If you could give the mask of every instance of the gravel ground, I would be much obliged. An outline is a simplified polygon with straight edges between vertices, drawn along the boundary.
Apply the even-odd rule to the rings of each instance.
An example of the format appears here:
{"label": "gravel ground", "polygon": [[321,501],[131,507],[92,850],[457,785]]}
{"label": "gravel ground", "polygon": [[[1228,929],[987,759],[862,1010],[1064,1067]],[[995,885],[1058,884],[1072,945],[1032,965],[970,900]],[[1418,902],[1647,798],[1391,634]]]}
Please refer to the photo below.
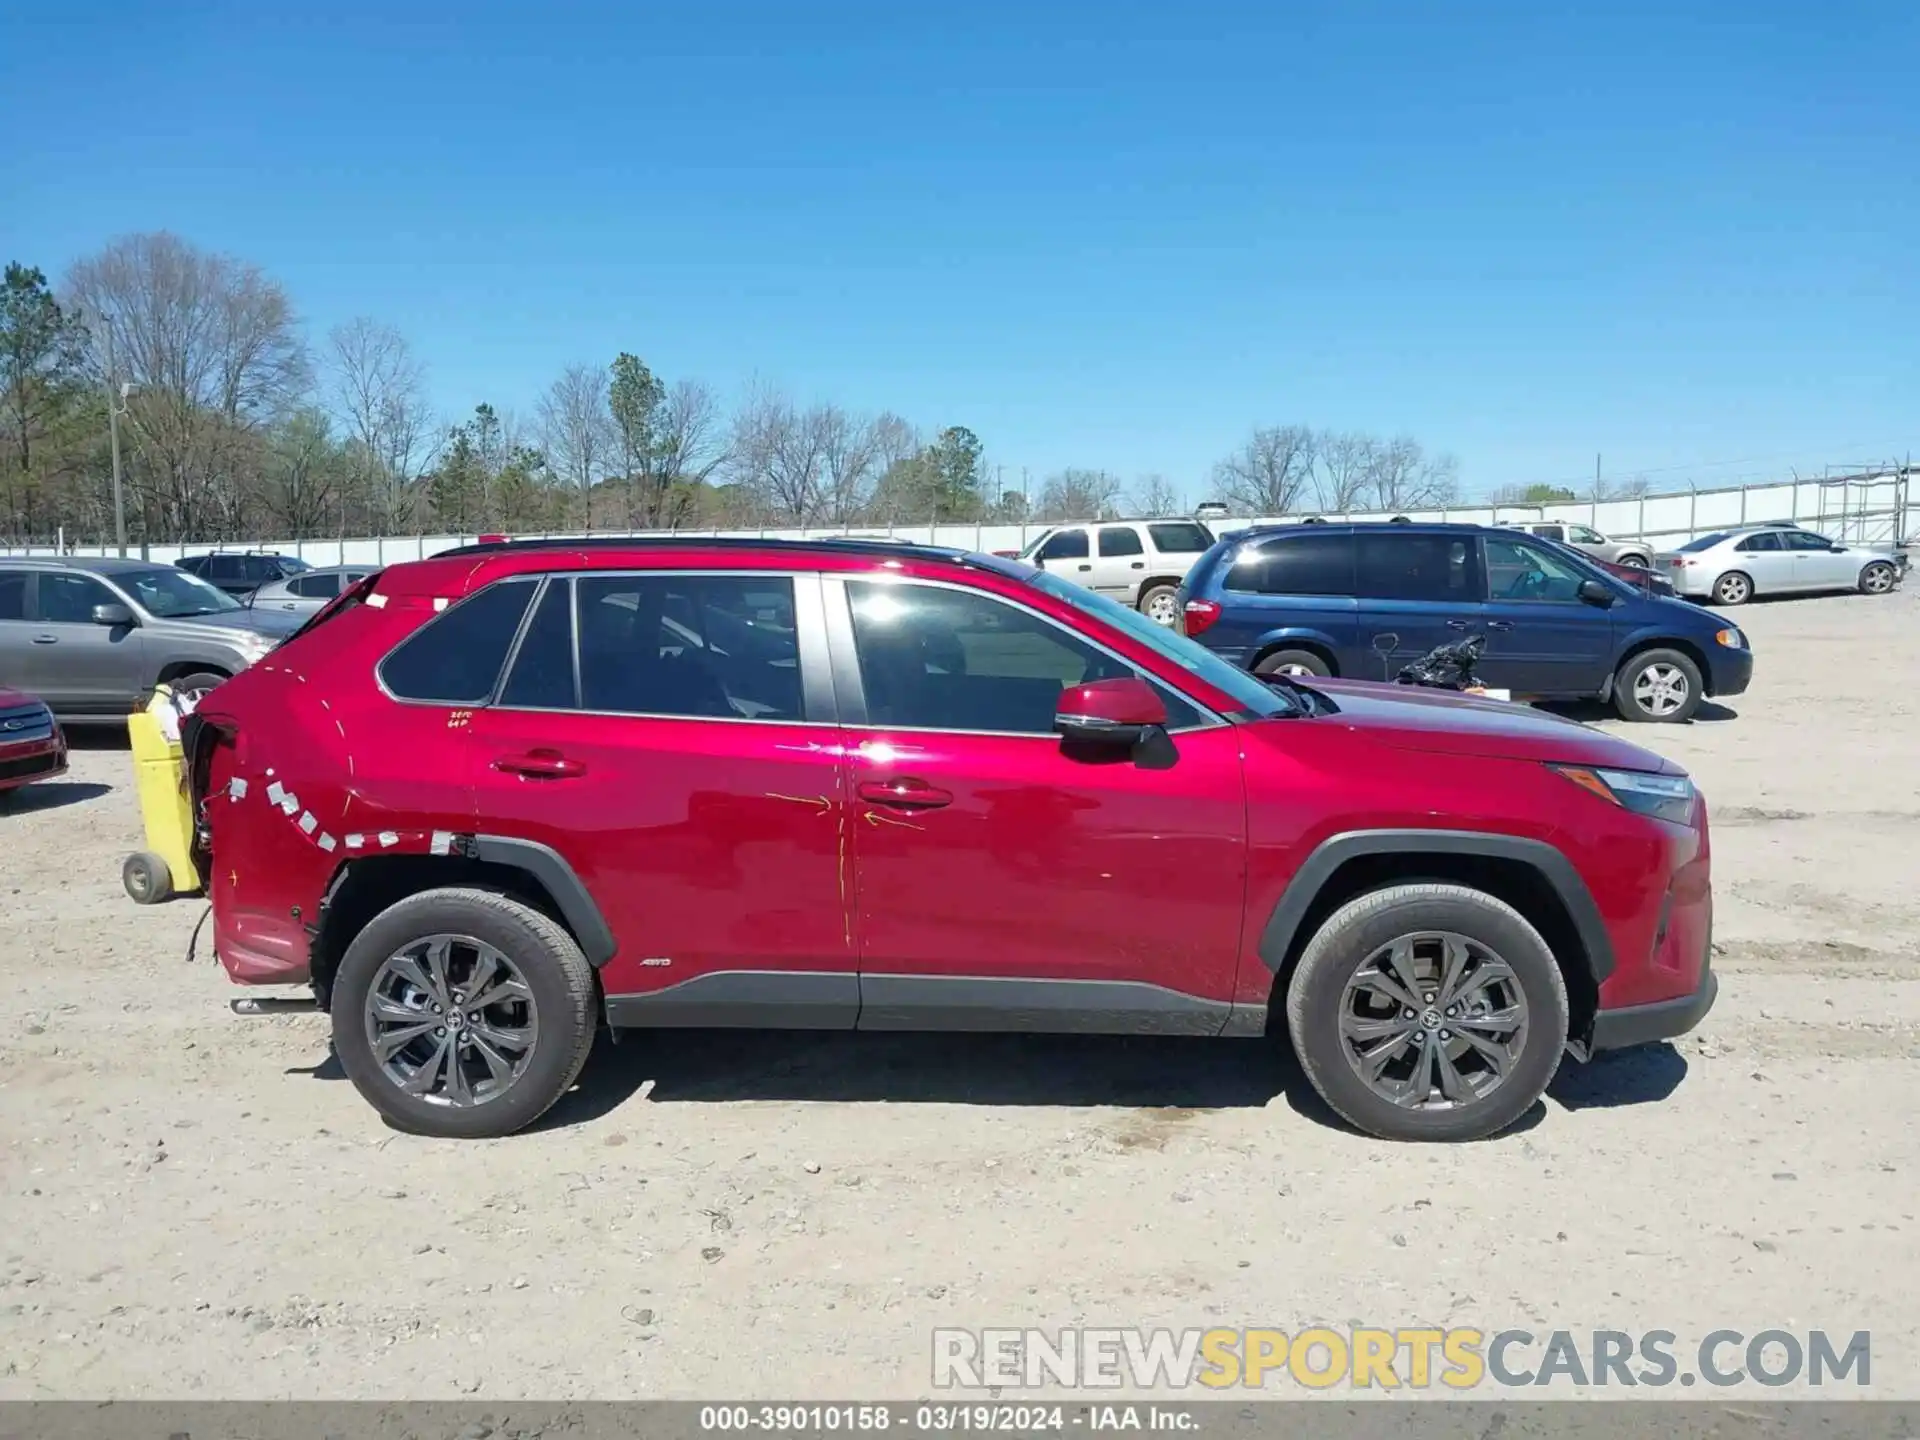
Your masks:
{"label": "gravel ground", "polygon": [[338,1073],[319,1016],[238,1020],[216,965],[185,960],[200,903],[138,909],[120,891],[118,863],[139,835],[123,742],[90,741],[66,781],[28,791],[0,821],[0,983],[18,1019],[0,1029],[0,1397],[358,1398],[909,1397],[927,1391],[933,1326],[1432,1324],[1535,1329],[1873,1331],[1873,1395],[1919,1397],[1916,1197],[1920,1134],[1890,1098],[1911,1094],[1920,1039],[1920,591],[1755,605],[1738,615],[1759,651],[1755,688],[1690,727],[1614,727],[1690,766],[1714,806],[1721,1003],[1695,1037],[1564,1070],[1533,1124],[1467,1148],[1393,1147],[1336,1128],[1286,1057],[1258,1044],[676,1033],[605,1048],[540,1131],[499,1143],[426,1142],[388,1132]]}

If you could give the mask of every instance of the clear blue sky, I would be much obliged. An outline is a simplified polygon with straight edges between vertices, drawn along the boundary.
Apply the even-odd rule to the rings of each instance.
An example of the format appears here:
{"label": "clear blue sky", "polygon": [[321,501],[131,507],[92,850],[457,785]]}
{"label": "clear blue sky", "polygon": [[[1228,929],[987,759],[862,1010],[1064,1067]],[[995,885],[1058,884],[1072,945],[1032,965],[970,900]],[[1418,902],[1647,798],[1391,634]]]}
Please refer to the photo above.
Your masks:
{"label": "clear blue sky", "polygon": [[118,233],[161,228],[256,261],[287,284],[314,333],[357,313],[397,323],[428,362],[434,398],[451,413],[484,398],[523,414],[561,366],[633,349],[667,377],[701,377],[729,398],[758,376],[795,395],[974,428],[1010,475],[1071,465],[1170,474],[1198,499],[1206,469],[1258,422],[1404,430],[1459,457],[1470,489],[1592,472],[1703,480],[1920,449],[1920,4],[1882,3],[1217,3],[775,0],[517,5],[351,0],[320,4],[16,1],[0,22],[0,252],[55,273]]}

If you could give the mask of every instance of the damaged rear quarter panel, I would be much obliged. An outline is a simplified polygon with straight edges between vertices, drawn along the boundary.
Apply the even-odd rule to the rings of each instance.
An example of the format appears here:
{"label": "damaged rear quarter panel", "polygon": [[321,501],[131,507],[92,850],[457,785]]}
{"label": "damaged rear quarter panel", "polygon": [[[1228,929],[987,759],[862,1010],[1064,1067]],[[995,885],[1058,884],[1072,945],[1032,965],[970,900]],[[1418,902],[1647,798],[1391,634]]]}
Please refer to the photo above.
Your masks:
{"label": "damaged rear quarter panel", "polygon": [[295,984],[308,980],[310,941],[322,900],[339,868],[364,855],[433,853],[439,836],[473,828],[469,710],[398,702],[379,691],[374,668],[383,655],[433,613],[430,600],[407,598],[386,605],[358,607],[289,644],[215,691],[205,704],[208,718],[232,734],[212,755],[205,798],[216,953],[233,980],[246,984]]}

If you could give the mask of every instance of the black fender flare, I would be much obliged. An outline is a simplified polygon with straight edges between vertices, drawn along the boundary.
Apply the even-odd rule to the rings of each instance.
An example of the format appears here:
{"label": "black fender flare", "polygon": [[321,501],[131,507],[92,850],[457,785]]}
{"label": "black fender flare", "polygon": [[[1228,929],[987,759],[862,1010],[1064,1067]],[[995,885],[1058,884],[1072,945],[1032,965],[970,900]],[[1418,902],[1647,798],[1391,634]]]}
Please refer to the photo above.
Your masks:
{"label": "black fender flare", "polygon": [[1340,832],[1316,846],[1289,881],[1266,924],[1257,950],[1269,970],[1277,975],[1293,947],[1299,927],[1326,883],[1342,864],[1359,857],[1387,854],[1471,856],[1517,861],[1536,871],[1561,900],[1580,938],[1596,989],[1616,968],[1612,942],[1589,888],[1565,854],[1548,842],[1498,833],[1454,830],[1389,829]]}
{"label": "black fender flare", "polygon": [[468,848],[473,858],[489,864],[520,870],[538,882],[551,897],[580,944],[587,959],[597,970],[610,960],[617,949],[614,935],[588,889],[568,861],[557,850],[538,842],[512,837],[473,835]]}

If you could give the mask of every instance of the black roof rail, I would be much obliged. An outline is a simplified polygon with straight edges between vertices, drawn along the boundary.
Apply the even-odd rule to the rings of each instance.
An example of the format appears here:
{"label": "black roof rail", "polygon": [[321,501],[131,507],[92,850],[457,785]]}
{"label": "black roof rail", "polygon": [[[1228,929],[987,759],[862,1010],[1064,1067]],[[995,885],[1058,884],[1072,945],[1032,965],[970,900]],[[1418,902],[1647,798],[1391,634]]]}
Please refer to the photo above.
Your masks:
{"label": "black roof rail", "polygon": [[892,554],[951,561],[966,559],[971,552],[959,549],[877,538],[835,537],[800,540],[773,538],[655,535],[638,537],[552,537],[478,542],[436,552],[428,558],[463,557],[545,550],[580,550],[710,548],[753,550],[790,550],[802,553]]}

